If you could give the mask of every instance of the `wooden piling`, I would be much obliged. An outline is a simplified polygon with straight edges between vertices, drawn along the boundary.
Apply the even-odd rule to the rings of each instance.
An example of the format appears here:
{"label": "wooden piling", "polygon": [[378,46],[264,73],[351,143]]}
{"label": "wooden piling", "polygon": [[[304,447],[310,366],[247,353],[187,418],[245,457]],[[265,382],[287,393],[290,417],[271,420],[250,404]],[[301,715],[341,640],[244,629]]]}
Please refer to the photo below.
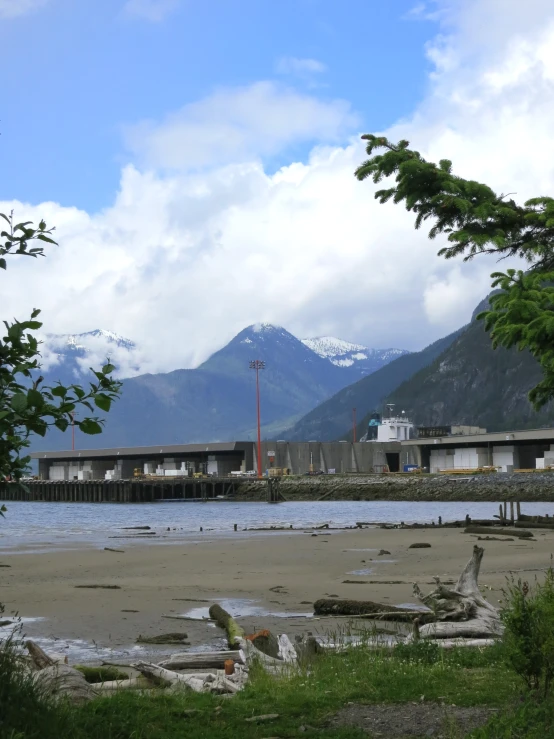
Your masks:
{"label": "wooden piling", "polygon": [[514,502],[512,501],[510,501],[510,520],[513,526],[514,522]]}

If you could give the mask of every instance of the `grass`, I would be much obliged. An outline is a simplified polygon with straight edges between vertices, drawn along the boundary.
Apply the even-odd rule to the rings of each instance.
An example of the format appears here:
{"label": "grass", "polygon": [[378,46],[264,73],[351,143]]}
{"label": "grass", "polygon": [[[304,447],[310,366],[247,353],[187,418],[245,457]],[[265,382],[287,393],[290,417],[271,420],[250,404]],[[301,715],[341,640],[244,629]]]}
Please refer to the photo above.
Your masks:
{"label": "grass", "polygon": [[[246,689],[231,699],[190,693],[172,694],[160,690],[160,696],[138,695],[130,691],[94,701],[80,708],[61,707],[55,710],[38,700],[30,716],[18,725],[15,714],[0,728],[0,739],[52,739],[62,737],[78,739],[206,739],[211,736],[221,739],[304,736],[299,727],[316,727],[320,737],[332,736],[338,739],[352,739],[364,736],[356,728],[325,729],[325,720],[348,703],[391,703],[426,700],[466,706],[476,705],[505,706],[514,701],[518,693],[517,679],[505,666],[497,650],[432,650],[417,646],[383,652],[360,647],[319,656],[302,669],[294,669],[284,678],[269,677],[261,668],[251,670],[251,679]],[[269,713],[279,714],[279,718],[267,724],[245,723],[246,718]]]}

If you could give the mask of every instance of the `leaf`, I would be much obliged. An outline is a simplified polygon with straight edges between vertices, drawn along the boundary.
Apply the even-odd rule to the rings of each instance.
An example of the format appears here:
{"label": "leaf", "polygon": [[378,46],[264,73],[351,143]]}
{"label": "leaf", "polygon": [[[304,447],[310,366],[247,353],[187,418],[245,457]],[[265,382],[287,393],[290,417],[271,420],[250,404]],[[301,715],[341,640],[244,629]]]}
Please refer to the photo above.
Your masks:
{"label": "leaf", "polygon": [[11,400],[11,407],[17,412],[21,412],[26,410],[27,406],[27,398],[26,394],[22,393],[16,393]]}
{"label": "leaf", "polygon": [[94,396],[94,400],[97,407],[106,412],[109,412],[111,405],[111,400],[108,396],[103,393],[99,393]]}
{"label": "leaf", "polygon": [[7,263],[5,259],[4,258],[0,258],[0,268],[2,269],[6,269],[7,267]]}
{"label": "leaf", "polygon": [[63,418],[60,418],[55,421],[55,426],[63,432],[67,430],[69,423],[67,419]]}
{"label": "leaf", "polygon": [[102,372],[105,376],[106,375],[110,374],[116,370],[115,366],[110,363],[106,363],[102,368]]}
{"label": "leaf", "polygon": [[53,388],[52,388],[51,392],[53,396],[61,397],[65,397],[67,393],[67,389],[64,387],[60,385]]}
{"label": "leaf", "polygon": [[42,234],[38,234],[36,238],[45,242],[51,243],[52,244],[57,245],[57,242],[41,233]]}
{"label": "leaf", "polygon": [[37,317],[41,312],[41,310],[39,309],[33,309],[31,316],[31,319],[33,319]]}
{"label": "leaf", "polygon": [[42,393],[35,389],[30,389],[27,394],[27,404],[29,407],[33,407],[38,409],[44,406],[44,399]]}
{"label": "leaf", "polygon": [[76,423],[79,427],[82,432],[90,435],[99,434],[102,432],[102,428],[98,422],[93,419],[83,419],[85,420]]}
{"label": "leaf", "polygon": [[11,224],[11,222],[9,218],[3,213],[0,213],[0,217],[4,218],[8,223],[9,224]]}

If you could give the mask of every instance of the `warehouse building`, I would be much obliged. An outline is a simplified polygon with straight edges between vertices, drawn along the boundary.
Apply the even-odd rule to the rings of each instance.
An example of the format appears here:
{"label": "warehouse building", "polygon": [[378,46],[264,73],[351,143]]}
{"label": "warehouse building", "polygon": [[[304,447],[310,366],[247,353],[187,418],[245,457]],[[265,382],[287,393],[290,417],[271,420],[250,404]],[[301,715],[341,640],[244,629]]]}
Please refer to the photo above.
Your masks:
{"label": "warehouse building", "polygon": [[[163,477],[191,477],[198,474],[226,477],[249,473],[257,474],[257,445],[253,442],[192,444],[88,450],[34,452],[30,456],[38,462],[39,479],[64,481],[79,480],[113,480],[130,479],[137,475],[151,475]],[[297,442],[276,441],[261,443],[262,473],[274,469],[290,474],[305,474],[311,472],[337,473],[360,472],[381,472],[387,467],[392,471],[399,471],[402,460],[400,443],[394,440],[384,443],[345,442]]]}
{"label": "warehouse building", "polygon": [[496,432],[488,433],[483,429],[467,427],[437,427],[418,429],[417,438],[402,442],[402,451],[407,450],[417,464],[433,473],[444,470],[471,469],[494,467],[503,472],[510,472],[516,469],[543,469],[554,465],[554,429],[550,428],[507,432]]}

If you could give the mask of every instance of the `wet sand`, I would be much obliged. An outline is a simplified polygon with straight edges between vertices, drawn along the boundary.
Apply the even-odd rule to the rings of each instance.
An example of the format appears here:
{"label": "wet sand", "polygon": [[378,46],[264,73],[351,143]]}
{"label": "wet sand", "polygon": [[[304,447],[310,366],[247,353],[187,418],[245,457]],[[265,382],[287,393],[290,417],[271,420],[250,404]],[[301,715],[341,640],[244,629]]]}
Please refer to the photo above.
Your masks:
{"label": "wet sand", "polygon": [[[113,544],[127,551],[119,553],[84,547],[78,550],[0,555],[0,564],[11,565],[0,569],[0,599],[6,606],[6,613],[17,611],[22,617],[41,618],[24,624],[26,634],[60,640],[58,650],[63,652],[64,640],[84,640],[97,645],[102,652],[87,651],[87,662],[106,656],[103,650],[112,649],[121,655],[132,646],[139,634],[152,635],[168,632],[187,632],[192,647],[206,646],[223,647],[222,631],[205,623],[165,619],[162,615],[178,615],[228,599],[240,601],[230,605],[247,631],[265,628],[291,635],[304,632],[324,633],[337,627],[334,620],[278,616],[270,614],[312,614],[311,604],[319,598],[332,596],[371,600],[398,605],[413,602],[412,583],[418,581],[424,591],[432,589],[432,576],[455,580],[470,556],[476,538],[455,529],[428,528],[415,531],[371,529],[335,532],[270,534],[254,537],[218,538],[205,533],[205,540],[165,546]],[[535,542],[521,539],[479,542],[485,549],[480,581],[488,598],[497,603],[509,572],[531,581],[550,565],[550,554],[554,552],[554,532],[537,530]],[[119,585],[120,589],[81,589],[74,586],[90,584]],[[413,542],[429,542],[429,549],[408,549]],[[370,584],[347,584],[342,581],[375,581]],[[387,549],[391,555],[377,556],[380,549]],[[178,647],[166,647],[165,652],[179,651]],[[390,580],[400,580],[402,584],[386,584]]]}

